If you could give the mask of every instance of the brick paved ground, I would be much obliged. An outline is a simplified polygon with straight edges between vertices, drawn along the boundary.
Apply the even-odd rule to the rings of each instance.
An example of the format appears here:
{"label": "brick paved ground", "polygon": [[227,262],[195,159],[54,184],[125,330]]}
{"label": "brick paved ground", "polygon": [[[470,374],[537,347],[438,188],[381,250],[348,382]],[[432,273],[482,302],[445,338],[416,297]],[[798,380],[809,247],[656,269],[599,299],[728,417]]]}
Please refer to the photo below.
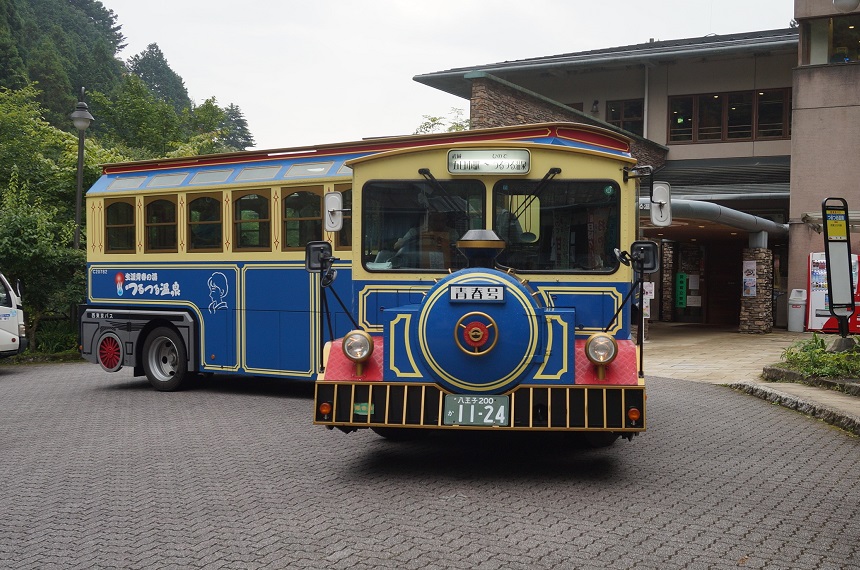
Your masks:
{"label": "brick paved ground", "polygon": [[860,440],[800,414],[715,385],[649,377],[649,432],[606,450],[580,450],[566,440],[455,435],[408,443],[390,443],[368,432],[346,435],[310,425],[310,390],[266,380],[212,380],[180,393],[158,393],[125,371],[110,376],[91,364],[0,368],[0,568],[417,568],[860,568]]}

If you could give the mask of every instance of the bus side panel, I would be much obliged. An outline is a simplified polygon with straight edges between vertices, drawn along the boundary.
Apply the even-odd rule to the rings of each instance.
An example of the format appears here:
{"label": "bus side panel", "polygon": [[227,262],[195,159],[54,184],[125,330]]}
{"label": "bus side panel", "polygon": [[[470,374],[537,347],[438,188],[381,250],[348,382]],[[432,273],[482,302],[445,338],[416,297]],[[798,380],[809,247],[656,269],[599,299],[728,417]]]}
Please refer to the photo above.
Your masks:
{"label": "bus side panel", "polygon": [[[241,350],[244,367],[248,373],[286,375],[300,378],[314,378],[319,367],[321,334],[328,338],[327,319],[320,314],[322,301],[318,274],[307,272],[302,264],[285,265],[246,265],[243,269],[243,281],[245,302],[242,328],[244,335]],[[325,294],[335,337],[344,336],[353,326],[329,287]],[[333,285],[342,301],[350,308],[352,300],[351,271],[338,267],[338,276]]]}
{"label": "bus side panel", "polygon": [[[558,308],[577,308],[577,333],[581,335],[599,332],[608,326],[630,288],[629,284],[623,283],[579,283],[573,282],[565,285],[553,284],[534,284],[544,297],[549,299],[549,305]],[[610,330],[619,338],[629,338],[629,331],[627,319],[629,311],[625,308],[618,316]]]}
{"label": "bus side panel", "polygon": [[[172,309],[182,308],[190,311],[197,317],[201,341],[199,368],[236,369],[238,364],[236,342],[236,314],[238,299],[238,267],[228,265],[180,265],[160,266],[129,264],[125,265],[92,265],[89,272],[89,287],[90,303],[102,306],[109,305],[121,310]],[[195,352],[189,346],[189,354]]]}

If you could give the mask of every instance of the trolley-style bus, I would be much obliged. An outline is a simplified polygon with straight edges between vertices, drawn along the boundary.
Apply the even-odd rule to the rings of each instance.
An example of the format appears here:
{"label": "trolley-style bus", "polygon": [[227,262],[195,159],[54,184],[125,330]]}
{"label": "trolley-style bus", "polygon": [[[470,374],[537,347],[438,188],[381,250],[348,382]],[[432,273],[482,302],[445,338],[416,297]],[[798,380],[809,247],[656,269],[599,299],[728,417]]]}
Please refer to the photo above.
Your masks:
{"label": "trolley-style bus", "polygon": [[368,427],[388,435],[419,428],[583,431],[605,443],[645,430],[645,388],[640,353],[630,331],[635,279],[656,266],[656,244],[637,241],[639,176],[626,138],[595,126],[553,123],[429,135],[397,137],[330,145],[107,165],[103,175],[87,193],[88,300],[81,312],[81,353],[110,372],[129,365],[159,390],[177,390],[190,374],[203,373],[281,377],[315,382],[313,423],[347,431]]}

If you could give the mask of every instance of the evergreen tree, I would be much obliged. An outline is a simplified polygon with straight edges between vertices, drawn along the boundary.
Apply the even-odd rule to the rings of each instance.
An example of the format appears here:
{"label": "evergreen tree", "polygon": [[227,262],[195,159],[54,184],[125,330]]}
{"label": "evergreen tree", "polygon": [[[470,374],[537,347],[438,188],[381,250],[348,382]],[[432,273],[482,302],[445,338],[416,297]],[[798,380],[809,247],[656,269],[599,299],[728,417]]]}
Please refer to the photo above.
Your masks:
{"label": "evergreen tree", "polygon": [[179,118],[171,105],[155,96],[137,75],[129,74],[122,81],[118,88],[108,96],[97,92],[91,94],[92,105],[90,111],[97,119],[94,129],[95,133],[102,138],[103,143],[122,145],[130,149],[138,148],[142,153],[134,153],[134,158],[152,158],[165,155],[182,139]]}
{"label": "evergreen tree", "polygon": [[19,51],[16,35],[20,33],[21,22],[12,0],[0,0],[0,86],[14,89],[23,87],[28,83],[26,67]]}
{"label": "evergreen tree", "polygon": [[44,37],[38,46],[31,53],[28,64],[30,78],[37,82],[40,93],[37,99],[47,111],[45,117],[49,123],[59,126],[69,122],[68,116],[75,106],[74,92],[66,72],[66,66],[61,60],[55,46],[49,37]]}
{"label": "evergreen tree", "polygon": [[152,43],[141,53],[131,57],[128,61],[129,70],[141,78],[146,86],[160,99],[170,104],[177,113],[181,113],[183,109],[191,107],[191,100],[184,85],[182,78],[171,69],[166,59],[157,44]]}
{"label": "evergreen tree", "polygon": [[237,150],[246,150],[247,148],[255,146],[255,141],[248,128],[247,122],[238,106],[231,103],[225,110],[225,118],[222,127],[225,132],[224,137],[224,142],[227,146]]}

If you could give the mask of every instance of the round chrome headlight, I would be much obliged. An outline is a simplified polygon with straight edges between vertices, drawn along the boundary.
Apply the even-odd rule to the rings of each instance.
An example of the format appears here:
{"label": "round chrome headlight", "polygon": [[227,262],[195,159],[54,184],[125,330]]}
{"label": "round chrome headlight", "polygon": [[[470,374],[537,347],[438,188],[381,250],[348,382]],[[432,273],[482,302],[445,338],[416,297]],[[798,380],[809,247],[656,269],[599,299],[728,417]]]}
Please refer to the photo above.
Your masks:
{"label": "round chrome headlight", "polygon": [[342,344],[342,349],[345,355],[351,360],[355,362],[364,362],[370,357],[373,351],[373,342],[372,338],[367,332],[359,330],[349,332],[343,339]]}
{"label": "round chrome headlight", "polygon": [[595,364],[607,364],[613,361],[617,355],[618,349],[614,337],[601,333],[597,333],[588,338],[585,345],[585,349],[586,355],[591,362]]}

